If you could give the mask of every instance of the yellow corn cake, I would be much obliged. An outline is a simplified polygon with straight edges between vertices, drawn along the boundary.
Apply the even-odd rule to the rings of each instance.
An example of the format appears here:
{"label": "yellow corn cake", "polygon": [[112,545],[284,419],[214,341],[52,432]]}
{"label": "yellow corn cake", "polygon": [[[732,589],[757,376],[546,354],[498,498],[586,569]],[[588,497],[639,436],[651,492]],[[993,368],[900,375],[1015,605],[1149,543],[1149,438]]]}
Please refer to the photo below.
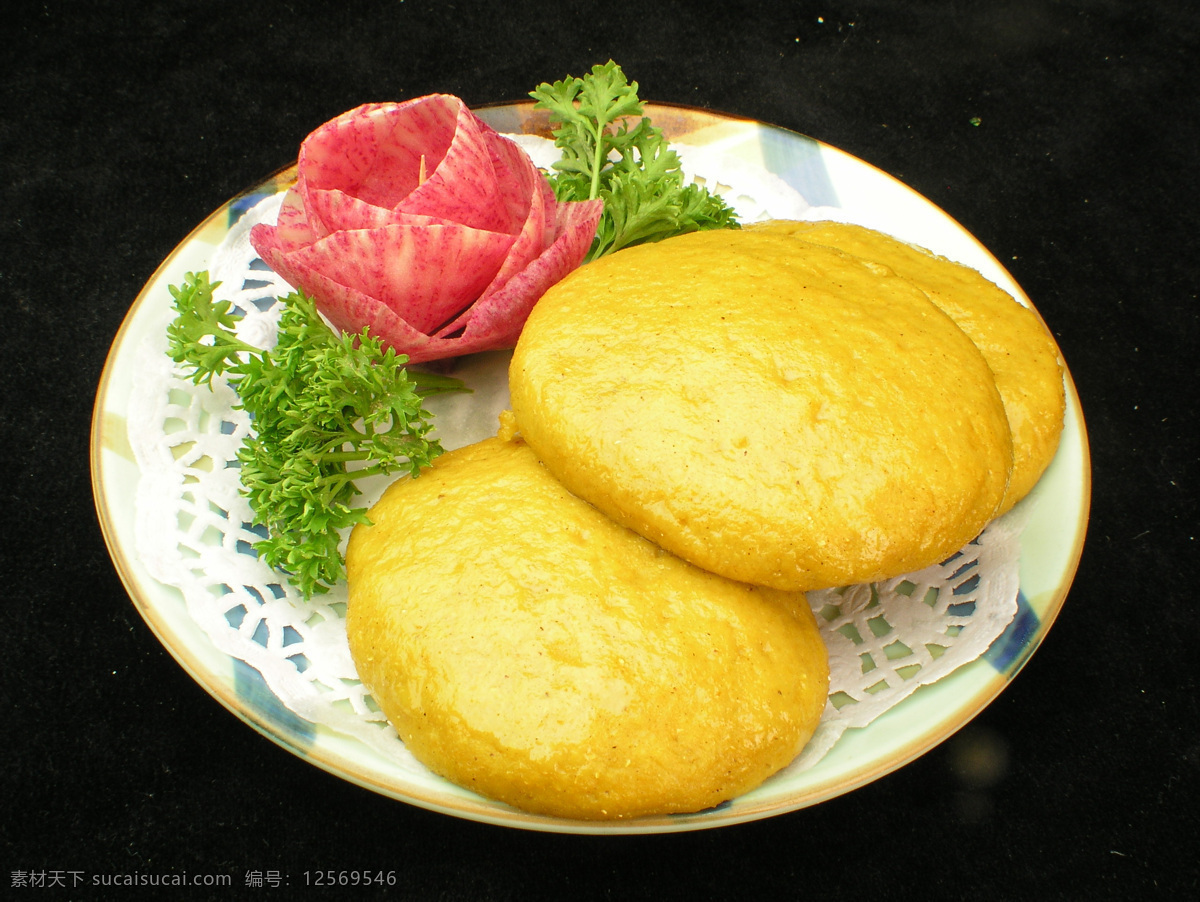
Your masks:
{"label": "yellow corn cake", "polygon": [[1002,506],[1013,462],[1008,419],[992,373],[976,345],[926,294],[886,267],[822,245],[798,242],[787,233],[748,229],[695,233],[621,251],[577,269],[545,294],[531,314],[514,352],[509,375],[512,406],[521,434],[548,468],[568,489],[636,532],[702,568],[733,579],[786,590],[806,590],[888,578],[939,562],[976,536]]}
{"label": "yellow corn cake", "polygon": [[802,241],[826,245],[884,265],[922,289],[976,344],[991,369],[1006,410],[1013,442],[1013,466],[1009,486],[998,513],[1006,512],[1031,490],[1055,455],[1064,423],[1065,403],[1063,375],[1057,346],[1038,315],[975,270],[863,226],[832,222],[780,222],[750,227],[780,231]]}
{"label": "yellow corn cake", "polygon": [[458,784],[530,812],[569,818],[598,819],[701,810],[746,792],[793,760],[814,732],[827,699],[827,655],[804,594],[750,586],[697,569],[619,525],[562,487],[521,440],[497,437],[445,454],[417,478],[396,481],[368,513],[373,525],[355,527],[347,551],[349,645],[361,679],[413,754],[429,768]]}

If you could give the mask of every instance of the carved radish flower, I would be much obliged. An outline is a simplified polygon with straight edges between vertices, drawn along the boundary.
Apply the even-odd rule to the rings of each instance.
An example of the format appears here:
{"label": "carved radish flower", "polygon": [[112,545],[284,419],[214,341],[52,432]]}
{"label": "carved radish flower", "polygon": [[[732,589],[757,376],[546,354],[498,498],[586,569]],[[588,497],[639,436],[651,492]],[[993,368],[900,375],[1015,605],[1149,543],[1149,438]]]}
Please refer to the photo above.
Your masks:
{"label": "carved radish flower", "polygon": [[256,225],[249,239],[266,263],[290,284],[314,297],[321,312],[336,326],[353,334],[365,326],[413,363],[512,346],[534,304],[543,292],[582,262],[594,236],[603,202],[558,203],[548,182],[522,149],[484,124],[456,96],[432,95],[400,103],[368,104],[345,113],[315,130],[301,145],[295,187],[286,194],[276,225]]}

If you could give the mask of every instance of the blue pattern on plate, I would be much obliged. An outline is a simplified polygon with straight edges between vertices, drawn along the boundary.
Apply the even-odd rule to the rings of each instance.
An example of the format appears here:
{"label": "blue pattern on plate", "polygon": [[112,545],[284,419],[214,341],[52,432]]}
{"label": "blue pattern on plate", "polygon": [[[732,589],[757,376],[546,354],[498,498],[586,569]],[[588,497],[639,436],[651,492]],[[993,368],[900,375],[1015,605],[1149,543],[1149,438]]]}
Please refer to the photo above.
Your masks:
{"label": "blue pattern on plate", "polygon": [[999,673],[1013,676],[1037,645],[1034,641],[1038,633],[1041,621],[1021,591],[1017,593],[1017,611],[1012,621],[1005,630],[992,644],[983,656]]}
{"label": "blue pattern on plate", "polygon": [[820,144],[814,139],[781,129],[765,128],[758,133],[764,163],[769,170],[775,173],[800,193],[811,206],[840,207],[837,191],[831,180],[823,158]]}
{"label": "blue pattern on plate", "polygon": [[249,710],[255,712],[274,728],[279,738],[286,738],[290,744],[300,747],[310,745],[315,737],[315,726],[309,721],[302,718],[287,708],[271,690],[258,670],[242,660],[234,658],[233,662],[234,668],[234,685],[238,698],[244,702]]}
{"label": "blue pattern on plate", "polygon": [[226,228],[230,228],[250,209],[266,198],[273,197],[277,191],[271,190],[259,190],[238,197],[229,204],[227,211]]}
{"label": "blue pattern on plate", "polygon": [[706,815],[715,812],[727,810],[732,807],[732,800],[725,800],[713,806],[694,812],[682,812],[669,814],[669,817],[680,820],[692,817]]}

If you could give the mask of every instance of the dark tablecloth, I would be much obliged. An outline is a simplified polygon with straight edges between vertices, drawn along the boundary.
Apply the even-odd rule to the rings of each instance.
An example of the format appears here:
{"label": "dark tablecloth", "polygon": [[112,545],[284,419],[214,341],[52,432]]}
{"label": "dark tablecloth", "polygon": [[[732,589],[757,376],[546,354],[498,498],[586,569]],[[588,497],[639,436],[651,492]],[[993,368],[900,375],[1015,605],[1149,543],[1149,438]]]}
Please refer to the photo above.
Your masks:
{"label": "dark tablecloth", "polygon": [[[0,20],[0,275],[4,597],[0,655],[6,759],[1,778],[4,884],[63,874],[68,887],[19,887],[20,898],[120,898],[126,890],[91,886],[94,874],[228,875],[231,887],[160,892],[184,898],[282,895],[284,888],[247,886],[247,874],[274,875],[304,893],[306,870],[394,871],[393,897],[419,899],[640,898],[1130,898],[1196,887],[1200,751],[1195,586],[1197,285],[1200,281],[1196,173],[1200,11],[1181,0],[1004,0],[992,3],[880,0],[530,4],[420,0],[10,3]],[[219,705],[162,648],[133,606],[108,556],[93,507],[88,461],[91,408],[108,348],[131,302],[158,264],[211,210],[295,157],[300,140],[322,121],[363,102],[447,91],[474,103],[521,100],[533,86],[612,58],[641,83],[642,97],[739,113],[817,137],[895,175],[958,219],[1007,266],[1050,324],[1076,380],[1090,436],[1094,482],[1090,529],[1074,586],[1055,628],[1009,689],[958,735],[894,774],[813,808],[739,826],[685,834],[599,838],[533,833],[478,824],[392,801],[319,770],[263,738]],[[1004,772],[981,786],[960,765],[962,745],[983,741],[1003,751]]]}

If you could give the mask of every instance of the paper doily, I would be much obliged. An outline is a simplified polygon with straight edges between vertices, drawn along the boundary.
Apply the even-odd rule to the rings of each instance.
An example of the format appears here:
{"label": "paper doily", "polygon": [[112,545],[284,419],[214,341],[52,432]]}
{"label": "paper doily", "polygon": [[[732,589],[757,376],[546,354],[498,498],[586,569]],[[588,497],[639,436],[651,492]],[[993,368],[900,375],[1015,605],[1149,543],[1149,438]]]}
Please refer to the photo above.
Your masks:
{"label": "paper doily", "polygon": [[[154,578],[181,591],[189,614],[217,649],[255,668],[285,707],[314,724],[357,738],[411,773],[425,773],[392,730],[359,681],[348,650],[344,622],[345,586],[305,602],[281,575],[258,560],[251,547],[260,537],[231,462],[250,424],[227,383],[214,378],[212,391],[181,376],[166,354],[166,327],[173,313],[164,298],[161,329],[138,350],[143,377],[135,387],[128,416],[129,437],[141,474],[136,501],[135,536],[137,554]],[[865,726],[920,687],[941,678],[982,655],[1016,615],[1021,505],[947,562],[912,575],[877,584],[808,593],[829,650],[831,669],[830,699],[817,734],[788,771],[810,767],[824,756],[846,729]],[[209,265],[211,279],[222,283],[215,293],[245,313],[239,335],[260,348],[273,345],[278,297],[292,289],[260,261],[247,239],[251,226],[277,216],[281,193],[253,205],[231,229]],[[448,450],[495,434],[499,412],[507,407],[507,353],[465,358],[455,372],[474,393],[428,399],[438,437]],[[703,149],[680,148],[687,175],[723,193],[745,223],[770,218],[802,218],[810,207],[798,193],[770,173]],[[390,479],[378,477],[363,484],[365,505],[380,494]],[[519,139],[538,161],[549,141]]]}

